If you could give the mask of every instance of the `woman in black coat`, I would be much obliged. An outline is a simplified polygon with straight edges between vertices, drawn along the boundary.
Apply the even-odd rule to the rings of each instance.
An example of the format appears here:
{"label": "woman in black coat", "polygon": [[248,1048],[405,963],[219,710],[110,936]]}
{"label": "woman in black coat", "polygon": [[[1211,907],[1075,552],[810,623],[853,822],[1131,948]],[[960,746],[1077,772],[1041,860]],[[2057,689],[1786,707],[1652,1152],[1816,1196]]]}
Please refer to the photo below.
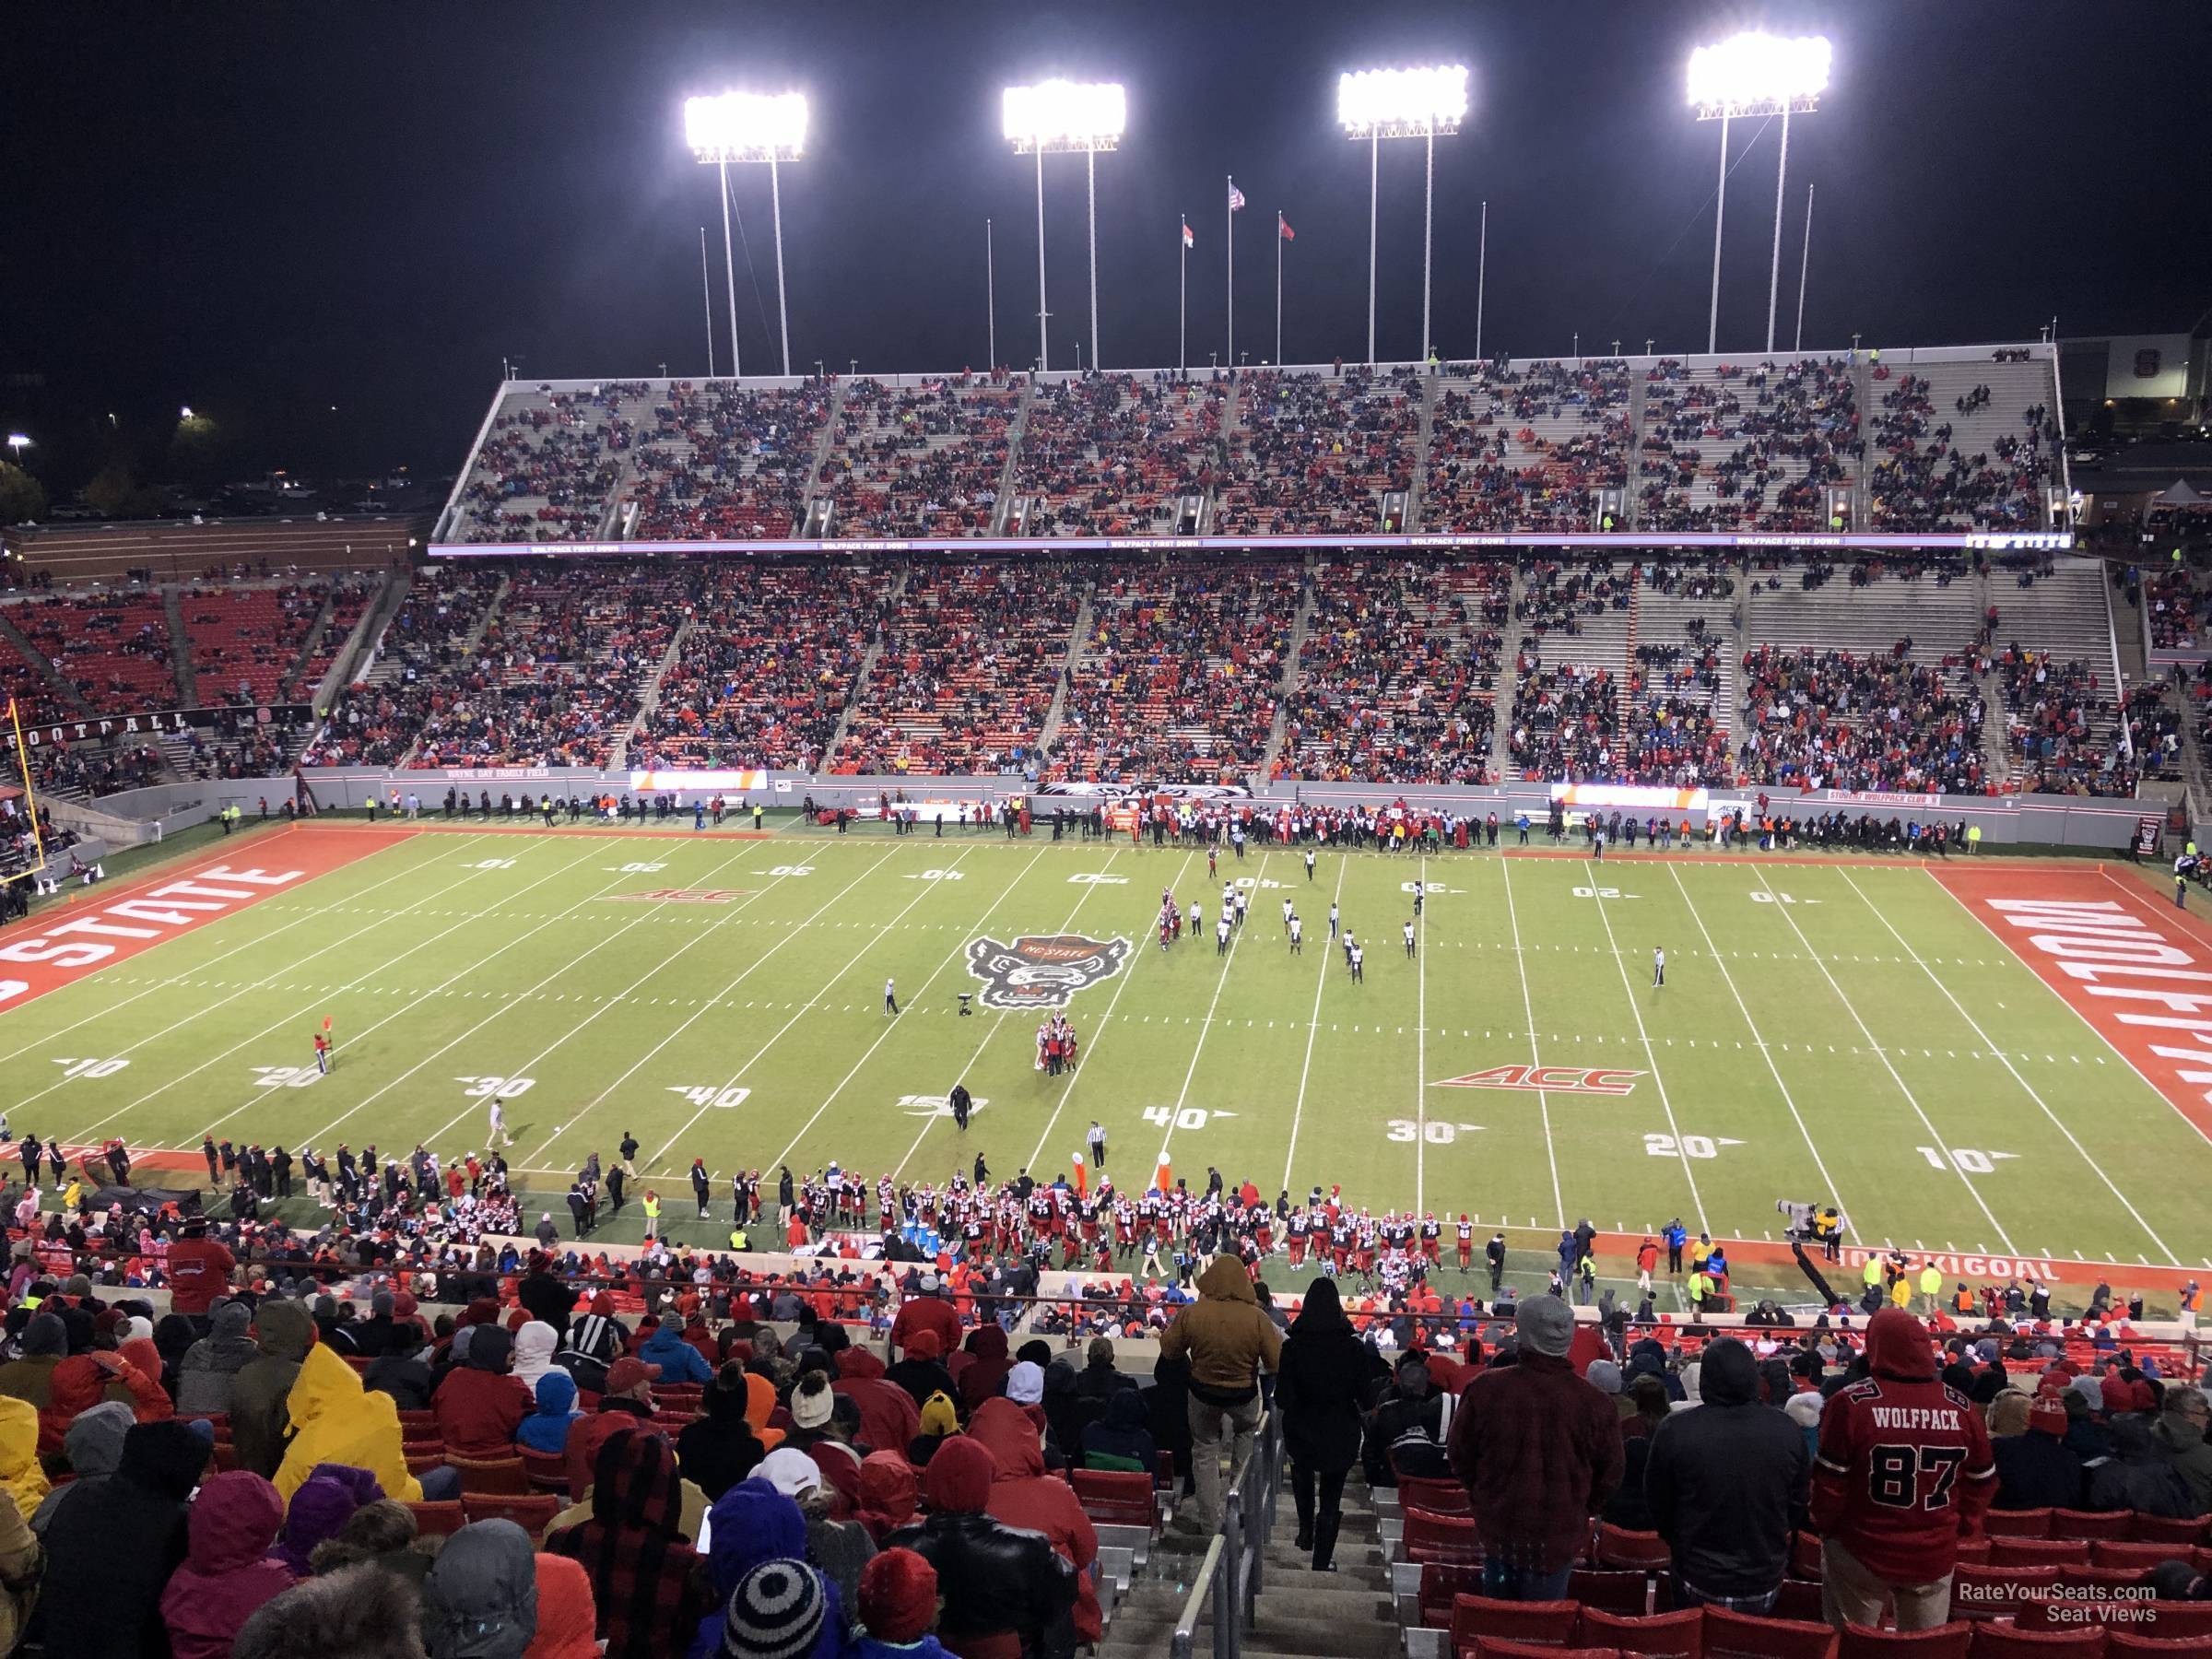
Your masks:
{"label": "woman in black coat", "polygon": [[1341,1521],[1341,1495],[1347,1473],[1359,1458],[1362,1436],[1362,1411],[1386,1371],[1378,1354],[1355,1335],[1343,1312],[1335,1281],[1323,1277],[1312,1287],[1282,1347],[1275,1395],[1276,1407],[1283,1413],[1285,1447],[1292,1462],[1292,1487],[1298,1519],[1297,1548],[1311,1549],[1315,1571],[1333,1571],[1333,1550]]}

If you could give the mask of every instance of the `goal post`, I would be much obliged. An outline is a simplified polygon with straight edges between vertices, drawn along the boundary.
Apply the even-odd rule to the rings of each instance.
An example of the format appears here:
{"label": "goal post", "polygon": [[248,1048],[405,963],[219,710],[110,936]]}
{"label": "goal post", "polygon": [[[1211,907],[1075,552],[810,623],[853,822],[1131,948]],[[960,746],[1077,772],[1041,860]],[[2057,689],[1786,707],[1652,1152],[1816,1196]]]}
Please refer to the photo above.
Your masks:
{"label": "goal post", "polygon": [[29,762],[29,747],[23,732],[18,706],[13,696],[6,699],[5,728],[12,745],[6,777],[0,777],[0,886],[35,879],[47,869],[47,856]]}

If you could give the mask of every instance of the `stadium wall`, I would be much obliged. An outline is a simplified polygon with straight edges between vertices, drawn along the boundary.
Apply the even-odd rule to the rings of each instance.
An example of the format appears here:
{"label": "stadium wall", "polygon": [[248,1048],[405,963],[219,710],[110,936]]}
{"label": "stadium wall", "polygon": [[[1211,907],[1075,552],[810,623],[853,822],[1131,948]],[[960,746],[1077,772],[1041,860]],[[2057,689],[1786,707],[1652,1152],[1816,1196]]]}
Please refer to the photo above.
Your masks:
{"label": "stadium wall", "polygon": [[[1770,803],[1813,815],[1833,810],[1980,826],[1986,843],[2111,852],[2128,848],[2143,817],[2164,818],[2160,802],[2025,794],[1997,797],[1830,791],[1793,794],[1772,791]],[[417,794],[425,818],[438,818],[449,785],[477,794],[612,792],[638,796],[672,791],[635,784],[629,772],[561,767],[415,770],[310,769],[300,775],[323,811],[360,811],[371,795]],[[748,789],[723,781],[674,791],[686,806],[717,794],[791,809],[810,794],[819,806],[874,810],[879,795],[904,794],[911,804],[997,801],[1039,792],[1019,779],[1004,777],[833,776],[761,771]],[[1524,810],[1540,823],[1549,809],[1552,785],[1538,783],[1431,787],[1284,781],[1248,793],[1257,809],[1301,802],[1346,808],[1403,801],[1410,806],[1509,820]],[[110,818],[138,822],[142,840],[201,820],[233,802],[253,820],[264,798],[276,815],[294,786],[289,775],[159,785],[102,797],[99,809]],[[1754,809],[1758,788],[1663,793],[1666,816],[1702,824],[1710,813]],[[1647,817],[1662,810],[1652,791],[1592,790],[1584,806]],[[1068,794],[1069,804],[1088,804],[1089,795]]]}

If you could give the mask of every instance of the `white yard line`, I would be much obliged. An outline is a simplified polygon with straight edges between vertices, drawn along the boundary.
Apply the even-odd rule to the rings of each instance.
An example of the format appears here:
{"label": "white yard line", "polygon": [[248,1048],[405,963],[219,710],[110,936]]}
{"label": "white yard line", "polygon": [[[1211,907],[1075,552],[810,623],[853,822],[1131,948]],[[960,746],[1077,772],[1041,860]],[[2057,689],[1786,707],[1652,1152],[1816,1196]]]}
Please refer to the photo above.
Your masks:
{"label": "white yard line", "polygon": [[[947,968],[960,962],[966,956],[970,938],[987,924],[993,912],[1002,906],[1043,854],[1044,845],[1041,844],[1005,888],[988,901],[972,926],[965,930],[952,950],[935,966],[915,994],[915,1002]],[[877,1050],[892,1035],[899,1022],[890,1020],[827,1095],[774,1160],[778,1168],[787,1164],[790,1156]],[[1058,930],[1065,933],[1073,921],[1072,913],[1069,923]],[[991,1030],[994,1032],[1000,1022],[993,1020]],[[987,1032],[984,1039],[987,1043],[991,1032]],[[1093,888],[1087,885],[1086,895]]]}
{"label": "white yard line", "polygon": [[1859,1242],[1850,1208],[1839,1186],[1825,1166],[1808,1126],[1777,1065],[1770,1047],[1753,1018],[1698,909],[1692,901],[1677,866],[1670,865],[1666,867],[1706,945],[1707,951],[1729,990],[1790,1113],[1797,1124],[1828,1194],[1843,1213],[1846,1237],[1854,1244]]}
{"label": "white yard line", "polygon": [[[712,934],[730,916],[725,915],[685,943],[675,951],[663,958],[622,992],[609,998],[582,1020],[566,1030],[550,1044],[524,1064],[515,1075],[530,1075],[547,1056],[556,1052],[572,1037],[614,1006],[626,1000],[638,986],[646,983],[673,963],[686,952]],[[600,1096],[575,1116],[558,1125],[546,1142],[527,1157],[532,1159],[543,1157],[570,1128],[573,1127],[592,1107],[605,1099],[607,1092],[611,1092],[611,1084],[608,1090],[603,1090]],[[469,1108],[465,1106],[434,1132],[434,1136],[441,1137],[451,1131],[468,1113]],[[748,896],[744,906],[736,907],[741,911],[791,877],[771,877],[769,886]],[[663,907],[654,905],[632,925],[650,920]],[[887,853],[863,871],[862,876],[871,873],[881,865]],[[795,935],[799,929],[787,929],[778,945]],[[712,875],[727,865],[728,859],[708,874]],[[686,1026],[700,1016],[696,1013],[685,1021]],[[847,891],[861,878],[857,877],[842,891]],[[756,964],[771,953],[764,951],[760,958],[756,958]],[[644,1064],[641,1058],[636,1065]],[[822,913],[818,908],[815,914]],[[700,1014],[706,1012],[702,1007]],[[653,1052],[657,1053],[659,1045]]]}
{"label": "white yard line", "polygon": [[[1523,949],[1511,875],[1512,858],[1501,858],[1497,862],[1504,885],[1515,967],[1520,978],[1531,1051],[1531,1064],[1540,1070],[1542,1064],[1533,1010],[1533,1004]],[[1548,1111],[1548,1093],[1539,1086],[1537,1095],[1559,1226],[1564,1230],[1568,1225]]]}
{"label": "white yard line", "polygon": [[1785,919],[1809,958],[1817,965],[1833,994],[1860,1030],[1868,1047],[1876,1053],[1902,1096],[1950,1167],[1967,1188],[2008,1253],[2018,1253],[2006,1230],[1998,1221],[1974,1182],[1952,1155],[1951,1149],[1892,1062],[1886,1048],[1877,1039],[1798,924],[1790,907],[1781,902],[1764,872],[1755,864],[1750,865],[1751,874],[1768,894],[1771,906]]}
{"label": "white yard line", "polygon": [[[937,882],[921,883],[914,896],[890,920],[878,925],[874,934],[810,997],[799,1003],[794,1012],[779,1029],[760,1044],[748,1060],[731,1073],[727,1086],[732,1086],[756,1065],[843,977],[853,971],[864,958],[879,944],[888,930],[937,888]],[[709,1108],[703,1107],[653,1154],[650,1162],[656,1163]],[[968,851],[964,848],[946,868],[956,868]]]}
{"label": "white yard line", "polygon": [[[745,967],[687,1018],[637,1059],[556,1132],[541,1152],[549,1148],[564,1132],[610,1097],[613,1092],[698,1020],[721,1005],[743,982],[786,945],[801,935],[806,927],[846,896],[854,887],[881,865],[881,858],[865,867],[796,926],[784,929],[772,944],[747,961]],[[771,886],[790,878],[780,876],[771,879]]]}
{"label": "white yard line", "polygon": [[[172,986],[182,979],[200,974],[218,964],[243,952],[257,949],[292,929],[327,919],[326,912],[311,910],[296,919],[230,947],[182,972],[149,982],[145,988],[126,996],[105,1004],[97,1011],[0,1055],[0,1063],[14,1059],[34,1049],[47,1046],[59,1038],[84,1026],[107,1018],[143,998]],[[363,897],[396,881],[405,880],[418,874],[435,858],[422,860],[372,884],[342,902],[350,906],[354,898]],[[204,1005],[184,1019],[166,1029],[171,1031],[222,1004],[218,1002]],[[190,880],[206,869],[218,866],[228,861],[219,859],[197,871],[178,871],[174,880]],[[386,914],[401,914],[419,907],[410,906],[390,911]],[[326,879],[326,876],[311,878],[310,883]],[[251,916],[253,911],[233,913]],[[265,904],[254,909],[265,910],[270,907]],[[381,856],[381,851],[368,857]]]}
{"label": "white yard line", "polygon": [[1608,940],[1609,952],[1613,957],[1651,1073],[1699,1218],[1700,1232],[1711,1232],[1692,1168],[1671,1105],[1656,1048],[1648,1035],[1627,969],[1625,958],[1619,951],[1600,886],[1603,866],[1585,862],[1585,875]]}
{"label": "white yard line", "polygon": [[[313,1002],[272,1022],[184,1071],[169,1077],[131,1102],[98,1118],[73,1138],[88,1142],[93,1134],[189,1077],[303,1018],[312,1019]],[[389,917],[368,923],[297,960],[288,962],[197,1012],[222,1006],[295,971],[296,968],[384,925]],[[331,991],[313,994],[317,1004],[374,978],[418,951],[477,918],[465,918],[437,934],[417,941]],[[119,1051],[126,1054],[191,1022],[196,1013]],[[479,868],[424,898],[427,903],[490,872]],[[564,871],[555,871],[539,880],[548,880]],[[478,917],[497,909],[496,904],[478,913]]]}
{"label": "white yard line", "polygon": [[[1282,1189],[1287,1191],[1289,1185],[1318,1025],[1318,1018],[1330,964],[1333,941],[1324,939],[1321,943],[1321,967],[1316,981],[1316,987],[1291,1126],[1289,1132]],[[1339,875],[1332,897],[1333,905],[1339,904],[1345,875],[1349,864],[1348,856],[1338,852]]]}
{"label": "white yard line", "polygon": [[[649,907],[637,918],[600,938],[525,990],[505,997],[500,1006],[453,1039],[435,1050],[335,1119],[301,1140],[310,1146],[365,1109],[434,1060],[517,1006],[550,982],[626,933],[668,901],[663,900]],[[538,933],[603,898],[609,888],[636,878],[634,873],[618,873],[617,877],[469,965],[410,1001],[371,1030],[398,1019],[453,983]],[[251,1100],[226,1115],[224,1122],[251,1107]],[[733,861],[727,857],[706,872],[711,876]],[[598,1012],[615,1005],[618,998],[601,1005]],[[583,856],[593,855],[588,847]]]}
{"label": "white yard line", "polygon": [[1844,880],[1936,987],[1974,1033],[1985,1050],[1995,1057],[2152,1241],[2165,1260],[2176,1259],[2171,1250],[2010,1059],[1959,1002],[1941,976],[1911,947],[1904,937],[1845,870],[1841,872]]}
{"label": "white yard line", "polygon": [[[1041,1157],[1061,1115],[1083,1076],[1090,1070],[1099,1046],[1102,1041],[1123,995],[1141,963],[1133,959],[1120,977],[1120,981],[1088,1045],[1089,1059],[1070,1077],[1052,1112],[1028,1162],[1034,1166]],[[1181,885],[1197,852],[1194,849],[1188,853],[1168,887],[1171,893]],[[1140,947],[1137,953],[1140,957],[1157,953],[1142,951]],[[1186,928],[1186,938],[1192,936]]]}
{"label": "white yard line", "polygon": [[[1165,1126],[1159,1150],[1154,1161],[1155,1170],[1167,1159],[1177,1117],[1184,1105],[1213,1023],[1219,998],[1233,970],[1235,957],[1245,935],[1242,928],[1233,931],[1229,949],[1215,987],[1182,1083]],[[1255,896],[1260,892],[1271,854],[1263,854],[1253,889]]]}
{"label": "white yard line", "polygon": [[1416,881],[1421,885],[1424,896],[1422,913],[1415,918],[1417,971],[1417,1121],[1416,1160],[1417,1188],[1414,1210],[1425,1214],[1426,1089],[1425,1037],[1426,1029],[1425,969],[1428,955],[1425,926],[1426,856],[1422,854]]}

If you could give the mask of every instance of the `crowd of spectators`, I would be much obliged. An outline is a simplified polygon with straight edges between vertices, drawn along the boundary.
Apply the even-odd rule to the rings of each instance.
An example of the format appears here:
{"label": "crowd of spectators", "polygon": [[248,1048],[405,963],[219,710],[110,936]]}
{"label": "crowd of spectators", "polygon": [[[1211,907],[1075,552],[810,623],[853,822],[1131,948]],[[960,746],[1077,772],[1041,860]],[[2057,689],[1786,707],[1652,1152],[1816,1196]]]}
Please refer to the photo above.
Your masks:
{"label": "crowd of spectators", "polygon": [[1512,728],[1507,740],[1510,763],[1520,779],[1583,782],[1613,781],[1620,774],[1627,759],[1621,747],[1618,681],[1610,668],[1571,661],[1546,667],[1539,640],[1524,639],[1517,658]]}
{"label": "crowd of spectators", "polygon": [[1419,516],[1423,531],[1588,530],[1597,525],[1597,490],[1626,487],[1630,441],[1628,370],[1618,359],[1575,361],[1535,360],[1515,369],[1504,362],[1447,365],[1435,394]]}
{"label": "crowd of spectators", "polygon": [[841,535],[918,537],[976,535],[991,528],[1005,473],[1020,388],[1002,374],[986,377],[961,375],[910,387],[888,387],[866,378],[847,382],[818,492],[834,505],[833,532]]}
{"label": "crowd of spectators", "polygon": [[1033,536],[1149,534],[1171,526],[1179,497],[1209,488],[1220,474],[1228,453],[1222,427],[1230,381],[1218,378],[1194,382],[1159,373],[1147,380],[1129,373],[1092,373],[1032,388],[1015,471],[1015,493],[1030,503],[1023,532]]}
{"label": "crowd of spectators", "polygon": [[1701,632],[1682,642],[1639,641],[1623,691],[1626,713],[1624,741],[1611,782],[1684,788],[1728,782],[1733,775],[1727,732],[1723,719],[1720,645]]}
{"label": "crowd of spectators", "polygon": [[2188,565],[2171,562],[2146,570],[2140,585],[2153,649],[2164,651],[2194,652],[2206,642],[2206,621],[2212,617],[2212,586],[2203,571]]}
{"label": "crowd of spectators", "polygon": [[1537,559],[1524,568],[1521,596],[1513,605],[1513,619],[1536,640],[1555,629],[1570,638],[1581,632],[1585,619],[1630,606],[1630,581],[1616,574],[1610,558],[1600,558],[1568,565],[1557,560]]}
{"label": "crowd of spectators", "polygon": [[178,605],[201,706],[243,706],[278,701],[282,689],[292,681],[311,629],[321,615],[329,592],[324,583],[312,581],[276,587],[193,585],[179,593]]}
{"label": "crowd of spectators", "polygon": [[437,564],[415,571],[407,592],[376,647],[379,664],[396,665],[384,677],[372,677],[350,688],[324,730],[300,757],[302,765],[395,766],[413,743],[423,724],[456,687],[471,685],[479,677],[472,647],[484,628],[505,577],[501,571],[474,565]]}
{"label": "crowd of spectators", "polygon": [[1316,781],[1478,783],[1488,780],[1495,724],[1495,696],[1511,581],[1511,567],[1481,561],[1456,563],[1349,559],[1326,561],[1313,575],[1313,606],[1291,696],[1278,774]]}
{"label": "crowd of spectators", "polygon": [[728,382],[671,383],[653,409],[650,424],[640,435],[627,497],[637,512],[630,535],[639,539],[788,538],[797,535],[805,518],[807,483],[833,395],[830,382],[811,379],[794,389],[743,389]]}
{"label": "crowd of spectators", "polygon": [[1050,759],[1048,778],[1212,782],[1250,776],[1262,766],[1269,741],[1304,581],[1298,566],[1277,560],[1140,566],[1102,579],[1092,595],[1092,630],[1075,663]]}
{"label": "crowd of spectators", "polygon": [[93,714],[136,714],[177,708],[181,702],[166,606],[159,592],[128,591],[88,595],[72,594],[27,601],[9,606],[6,618],[38,654],[46,660]]}
{"label": "crowd of spectators", "polygon": [[1265,369],[1246,371],[1237,379],[1237,410],[1215,512],[1214,528],[1225,535],[1388,533],[1405,527],[1385,518],[1384,496],[1410,490],[1421,421],[1422,380],[1418,369],[1407,366],[1386,371],[1359,366],[1337,375]]}
{"label": "crowd of spectators", "polygon": [[1692,370],[1678,359],[1665,359],[1647,371],[1639,474],[1641,478],[1640,526],[1650,531],[1807,530],[1827,528],[1826,489],[1850,481],[1860,442],[1854,370],[1847,360],[1830,357]]}
{"label": "crowd of spectators", "polygon": [[162,752],[153,745],[136,741],[72,743],[45,743],[31,751],[29,769],[35,793],[89,798],[144,786],[161,781],[165,771]]}
{"label": "crowd of spectators", "polygon": [[[2116,740],[2117,712],[2109,688],[2089,664],[2023,649],[2016,641],[1994,659],[2007,709],[2007,742],[2022,790],[2047,794],[2133,796],[2138,767]],[[2156,691],[2149,705],[2137,711],[2131,703],[2131,718],[2142,718],[2147,732],[2156,726]],[[2178,750],[2177,718],[2173,736]]]}
{"label": "crowd of spectators", "polygon": [[[2000,432],[1988,448],[1967,456],[1955,444],[1952,420],[1936,418],[1928,377],[1906,373],[1882,393],[1868,434],[1868,483],[1874,528],[1889,532],[1956,528],[2034,529],[2044,522],[2046,490],[2056,480],[2057,420],[2047,405],[2037,403],[2020,413],[2018,429]],[[1956,418],[1968,418],[1971,412],[1961,406]]]}
{"label": "crowd of spectators", "polygon": [[842,564],[805,564],[715,566],[698,584],[688,606],[691,632],[660,683],[657,700],[630,751],[631,763],[643,767],[773,768],[814,771],[819,766],[853,692],[858,671],[889,611],[884,575]]}
{"label": "crowd of spectators", "polygon": [[518,407],[496,412],[459,493],[453,538],[464,542],[560,541],[592,538],[599,535],[626,459],[638,439],[638,409],[650,394],[643,382],[607,382],[582,391],[556,391],[543,384]]}
{"label": "crowd of spectators", "polygon": [[1981,744],[1985,709],[1966,665],[1952,661],[1935,667],[1912,660],[1909,639],[1882,653],[1758,648],[1744,656],[1743,721],[1737,755],[1739,778],[1761,785],[1983,794],[1991,788]]}
{"label": "crowd of spectators", "polygon": [[1038,775],[1037,741],[1060,683],[1088,573],[1084,568],[1055,560],[1009,560],[978,564],[917,565],[892,606],[875,665],[854,696],[848,729],[832,761],[832,771],[847,772]]}

